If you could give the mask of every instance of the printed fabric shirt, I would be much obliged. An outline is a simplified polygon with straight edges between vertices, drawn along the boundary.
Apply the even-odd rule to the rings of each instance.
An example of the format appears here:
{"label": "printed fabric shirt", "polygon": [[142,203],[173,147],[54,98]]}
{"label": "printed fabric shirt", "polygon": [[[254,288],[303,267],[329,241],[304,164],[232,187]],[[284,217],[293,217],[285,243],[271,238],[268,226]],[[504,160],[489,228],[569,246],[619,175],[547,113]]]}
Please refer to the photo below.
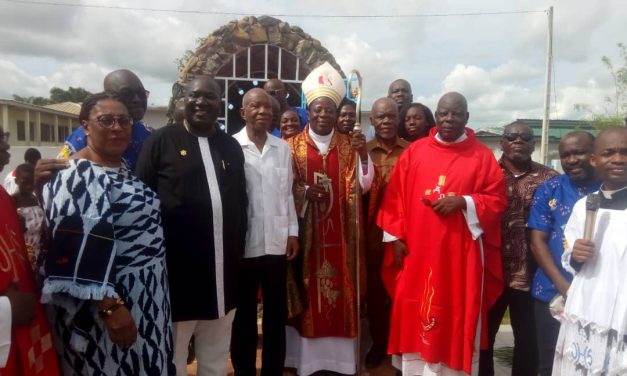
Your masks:
{"label": "printed fabric shirt", "polygon": [[[564,251],[564,229],[573,209],[574,204],[581,198],[599,189],[600,182],[594,181],[585,185],[578,184],[571,180],[569,176],[564,174],[553,178],[549,180],[537,189],[533,199],[527,227],[544,232],[549,235],[548,244],[554,262],[567,280],[572,282],[572,275],[565,270],[561,263],[561,258]],[[541,268],[538,268],[532,282],[531,293],[533,297],[541,301],[548,302],[559,293],[552,281]]]}
{"label": "printed fabric shirt", "polygon": [[529,243],[530,239],[529,232],[526,227],[527,220],[536,188],[552,177],[557,176],[557,172],[536,162],[532,162],[528,171],[518,176],[513,175],[503,164],[502,158],[499,162],[505,178],[507,199],[508,203],[502,219],[502,248],[501,248],[505,286],[522,291],[529,291],[531,278],[533,273],[529,264],[533,259],[530,253]]}

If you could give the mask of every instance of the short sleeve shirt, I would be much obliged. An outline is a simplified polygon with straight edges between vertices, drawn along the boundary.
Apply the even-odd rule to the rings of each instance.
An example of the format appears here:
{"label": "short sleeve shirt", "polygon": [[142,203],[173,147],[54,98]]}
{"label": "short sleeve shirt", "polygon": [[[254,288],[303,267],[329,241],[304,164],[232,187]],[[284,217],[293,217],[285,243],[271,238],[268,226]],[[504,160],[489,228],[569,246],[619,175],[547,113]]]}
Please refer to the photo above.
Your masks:
{"label": "short sleeve shirt", "polygon": [[[597,191],[600,186],[600,182],[594,182],[587,185],[579,185],[574,182],[566,175],[560,175],[547,181],[536,190],[533,200],[527,226],[532,229],[538,230],[548,234],[548,245],[554,262],[567,280],[572,281],[572,276],[562,267],[561,258],[564,251],[563,243],[564,229],[569,218],[574,204],[580,199],[590,193]],[[532,281],[531,293],[533,297],[541,301],[548,302],[559,293],[551,280],[539,266]]]}

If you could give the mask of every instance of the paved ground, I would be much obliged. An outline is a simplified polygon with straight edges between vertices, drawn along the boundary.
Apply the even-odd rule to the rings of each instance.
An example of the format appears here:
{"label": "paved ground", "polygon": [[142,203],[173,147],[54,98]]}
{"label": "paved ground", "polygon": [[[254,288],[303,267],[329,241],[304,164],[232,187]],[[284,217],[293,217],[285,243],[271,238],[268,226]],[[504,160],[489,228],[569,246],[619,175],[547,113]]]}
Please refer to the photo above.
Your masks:
{"label": "paved ground", "polygon": [[[507,325],[502,325],[497,336],[495,343],[495,349],[503,347],[513,347],[513,338],[511,326]],[[363,369],[361,375],[364,376],[394,376],[396,370],[390,364],[390,359],[388,358],[382,365],[375,369],[371,370]],[[511,370],[509,366],[501,363],[497,360],[495,360],[495,376],[508,376],[511,374]],[[370,345],[370,339],[365,337],[362,341],[362,358],[365,354]],[[194,363],[188,366],[188,374],[191,376],[196,376],[196,364]],[[296,376],[296,374],[288,370],[287,369],[283,376]],[[233,372],[229,358],[228,375],[233,376]],[[258,362],[258,368],[259,370],[261,355],[259,349],[258,352],[257,358]]]}

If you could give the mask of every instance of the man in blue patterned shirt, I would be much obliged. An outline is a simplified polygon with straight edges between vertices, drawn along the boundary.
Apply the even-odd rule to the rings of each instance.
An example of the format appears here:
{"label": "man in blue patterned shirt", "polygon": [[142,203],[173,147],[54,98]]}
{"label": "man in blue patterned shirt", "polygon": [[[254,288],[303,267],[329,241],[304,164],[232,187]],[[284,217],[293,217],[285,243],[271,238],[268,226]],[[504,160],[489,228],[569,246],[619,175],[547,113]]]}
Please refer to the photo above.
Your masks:
{"label": "man in blue patterned shirt", "polygon": [[[130,114],[134,121],[132,130],[131,141],[127,149],[123,154],[123,158],[127,166],[131,171],[135,170],[136,162],[144,142],[153,131],[147,127],[142,120],[147,109],[147,100],[149,93],[144,87],[141,81],[132,71],[125,69],[121,69],[109,73],[104,79],[103,84],[105,91],[115,92],[120,95],[127,105]],[[87,146],[85,135],[84,128],[79,126],[67,138],[58,156],[61,159],[65,159]]]}
{"label": "man in blue patterned shirt", "polygon": [[590,164],[590,158],[593,150],[594,138],[590,133],[577,131],[570,133],[563,137],[559,145],[559,153],[561,164],[565,174],[550,179],[536,190],[527,225],[531,230],[531,248],[538,265],[531,287],[531,293],[535,300],[534,310],[539,359],[539,375],[551,375],[555,347],[561,323],[552,317],[549,308],[550,301],[558,295],[566,296],[572,276],[562,268],[560,259],[563,252],[563,231],[575,203],[584,196],[599,189],[600,182],[595,175],[594,169]]}

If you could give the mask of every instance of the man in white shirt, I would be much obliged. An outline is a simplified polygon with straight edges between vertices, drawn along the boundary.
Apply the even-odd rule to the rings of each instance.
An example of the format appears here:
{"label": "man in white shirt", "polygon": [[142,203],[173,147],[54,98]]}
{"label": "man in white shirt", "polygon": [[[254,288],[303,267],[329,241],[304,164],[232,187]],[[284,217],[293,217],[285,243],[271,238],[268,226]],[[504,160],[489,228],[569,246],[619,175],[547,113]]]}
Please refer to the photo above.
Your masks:
{"label": "man in white shirt", "polygon": [[239,283],[239,293],[232,333],[232,358],[235,375],[255,375],[257,332],[257,294],[260,286],[263,299],[263,343],[261,375],[282,375],[285,357],[285,323],[287,310],[286,275],[287,261],[292,259],[299,253],[298,226],[292,191],[292,171],[290,150],[286,142],[267,133],[272,120],[272,109],[271,98],[263,89],[255,88],[246,93],[243,99],[241,114],[247,125],[233,137],[241,144],[245,159],[245,172],[248,200],[248,225],[245,252]]}

